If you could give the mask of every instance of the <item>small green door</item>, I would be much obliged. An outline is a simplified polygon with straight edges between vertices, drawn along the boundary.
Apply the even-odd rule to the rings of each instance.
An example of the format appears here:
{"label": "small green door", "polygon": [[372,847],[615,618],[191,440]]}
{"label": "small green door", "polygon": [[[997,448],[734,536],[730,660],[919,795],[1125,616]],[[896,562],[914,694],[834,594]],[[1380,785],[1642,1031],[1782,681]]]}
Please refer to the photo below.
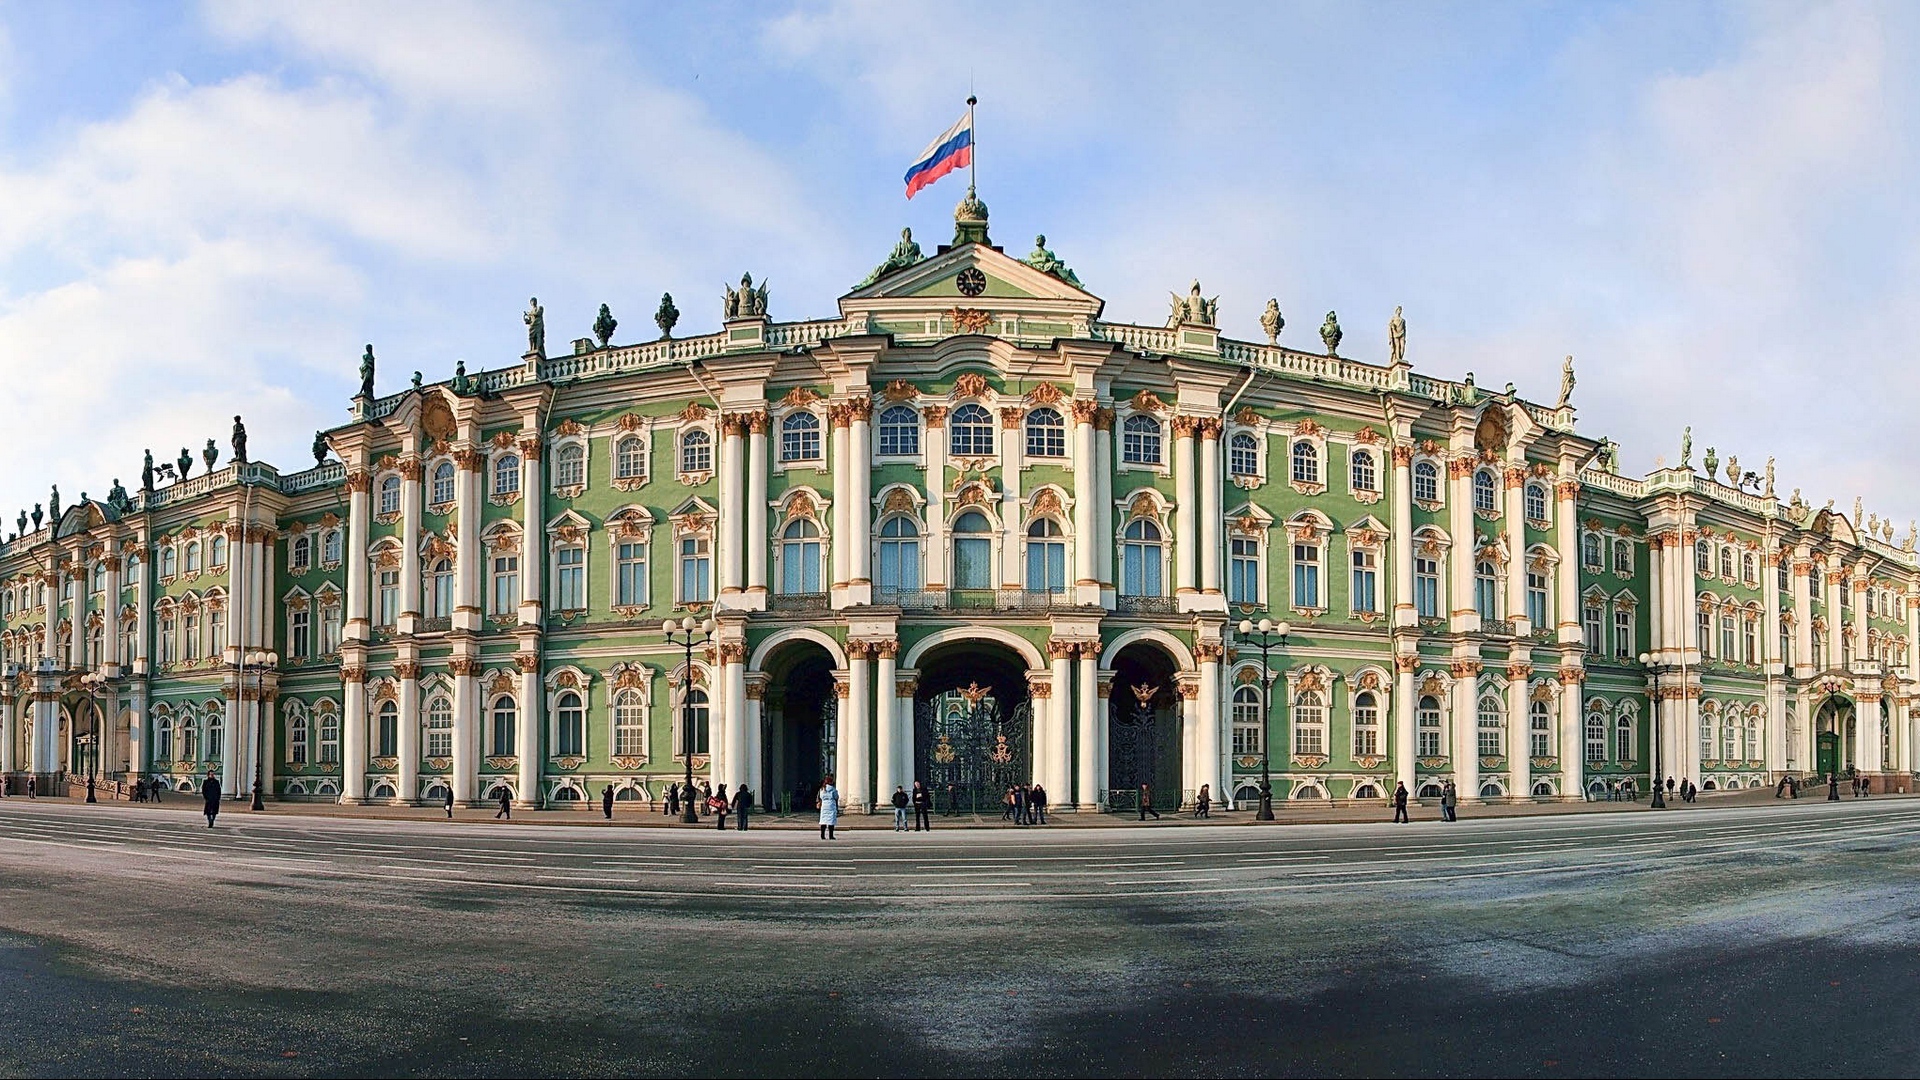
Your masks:
{"label": "small green door", "polygon": [[1839,772],[1839,737],[1835,732],[1819,732],[1817,739],[1817,771],[1823,776]]}

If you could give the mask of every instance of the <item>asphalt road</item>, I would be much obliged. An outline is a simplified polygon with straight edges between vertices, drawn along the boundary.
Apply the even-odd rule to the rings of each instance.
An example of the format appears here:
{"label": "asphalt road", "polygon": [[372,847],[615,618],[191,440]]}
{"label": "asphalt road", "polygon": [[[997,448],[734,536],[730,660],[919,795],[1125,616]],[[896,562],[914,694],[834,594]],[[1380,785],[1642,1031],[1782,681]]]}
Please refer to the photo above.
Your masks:
{"label": "asphalt road", "polygon": [[8,800],[0,804],[0,1071],[9,1074],[254,1074],[1089,1075],[1549,1075],[1910,1074],[1919,1069],[1920,799],[1370,825],[844,832],[832,843],[807,833],[453,825],[224,814],[217,830],[177,811]]}

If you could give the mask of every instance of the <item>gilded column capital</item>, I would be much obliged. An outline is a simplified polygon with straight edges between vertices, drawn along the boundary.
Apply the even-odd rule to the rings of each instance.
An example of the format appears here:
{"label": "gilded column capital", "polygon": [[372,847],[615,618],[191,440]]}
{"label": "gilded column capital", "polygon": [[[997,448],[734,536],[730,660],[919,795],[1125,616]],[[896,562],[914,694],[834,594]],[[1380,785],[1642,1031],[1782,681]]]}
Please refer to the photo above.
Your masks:
{"label": "gilded column capital", "polygon": [[929,429],[940,428],[944,426],[947,410],[945,406],[935,405],[928,405],[921,410],[922,418]]}
{"label": "gilded column capital", "polygon": [[393,666],[393,671],[396,677],[404,681],[418,679],[422,668],[419,663],[411,661],[396,661]]}
{"label": "gilded column capital", "polygon": [[1202,440],[1217,440],[1221,436],[1223,428],[1222,422],[1219,418],[1209,417],[1202,417],[1197,419],[1196,426],[1197,433]]}
{"label": "gilded column capital", "polygon": [[851,419],[858,422],[869,422],[872,416],[873,406],[872,399],[864,395],[851,398],[846,405]]}
{"label": "gilded column capital", "polygon": [[1176,438],[1184,438],[1191,439],[1195,434],[1196,430],[1197,418],[1189,415],[1175,415],[1171,421],[1171,427]]}
{"label": "gilded column capital", "polygon": [[1025,412],[1024,408],[1017,406],[1003,407],[1000,411],[1001,425],[1004,430],[1017,430],[1021,426]]}
{"label": "gilded column capital", "polygon": [[1076,424],[1095,424],[1100,410],[1098,403],[1092,400],[1073,400],[1070,406],[1071,413]]}
{"label": "gilded column capital", "polygon": [[1391,453],[1394,466],[1402,468],[1406,468],[1411,466],[1416,449],[1410,444],[1398,443],[1392,447]]}
{"label": "gilded column capital", "polygon": [[749,432],[756,434],[766,434],[769,429],[770,418],[767,410],[754,410],[744,414]]}
{"label": "gilded column capital", "polygon": [[520,451],[525,459],[529,461],[541,461],[544,449],[544,441],[538,433],[523,435],[517,442]]}
{"label": "gilded column capital", "polygon": [[367,493],[371,488],[371,478],[370,473],[363,469],[349,471],[345,479],[344,487],[348,494]]}

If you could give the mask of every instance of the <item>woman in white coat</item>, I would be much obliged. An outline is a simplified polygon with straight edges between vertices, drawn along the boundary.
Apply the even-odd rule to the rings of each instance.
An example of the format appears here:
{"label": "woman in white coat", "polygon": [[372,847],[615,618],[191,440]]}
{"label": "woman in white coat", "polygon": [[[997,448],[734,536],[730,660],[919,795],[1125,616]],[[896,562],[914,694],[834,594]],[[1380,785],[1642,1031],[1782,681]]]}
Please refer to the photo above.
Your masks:
{"label": "woman in white coat", "polygon": [[834,784],[834,778],[829,775],[824,778],[818,796],[819,815],[818,819],[821,838],[829,840],[835,839],[835,828],[841,807],[840,795]]}

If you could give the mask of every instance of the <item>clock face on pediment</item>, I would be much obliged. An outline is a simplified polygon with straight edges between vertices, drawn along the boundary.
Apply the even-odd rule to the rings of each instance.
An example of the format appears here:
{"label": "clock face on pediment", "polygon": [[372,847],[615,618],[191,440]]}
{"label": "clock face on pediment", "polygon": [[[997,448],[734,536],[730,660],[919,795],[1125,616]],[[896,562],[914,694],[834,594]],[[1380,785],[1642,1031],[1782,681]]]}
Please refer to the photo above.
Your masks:
{"label": "clock face on pediment", "polygon": [[875,282],[840,298],[843,315],[866,314],[870,326],[879,331],[916,334],[956,308],[988,315],[996,328],[1006,319],[1026,320],[1036,328],[1034,333],[1067,336],[1073,326],[1097,318],[1104,304],[1100,299],[1052,275],[984,245],[965,244],[890,273]]}
{"label": "clock face on pediment", "polygon": [[988,286],[988,280],[982,271],[975,267],[968,267],[961,270],[955,277],[955,284],[962,294],[969,297],[977,297],[983,294]]}

